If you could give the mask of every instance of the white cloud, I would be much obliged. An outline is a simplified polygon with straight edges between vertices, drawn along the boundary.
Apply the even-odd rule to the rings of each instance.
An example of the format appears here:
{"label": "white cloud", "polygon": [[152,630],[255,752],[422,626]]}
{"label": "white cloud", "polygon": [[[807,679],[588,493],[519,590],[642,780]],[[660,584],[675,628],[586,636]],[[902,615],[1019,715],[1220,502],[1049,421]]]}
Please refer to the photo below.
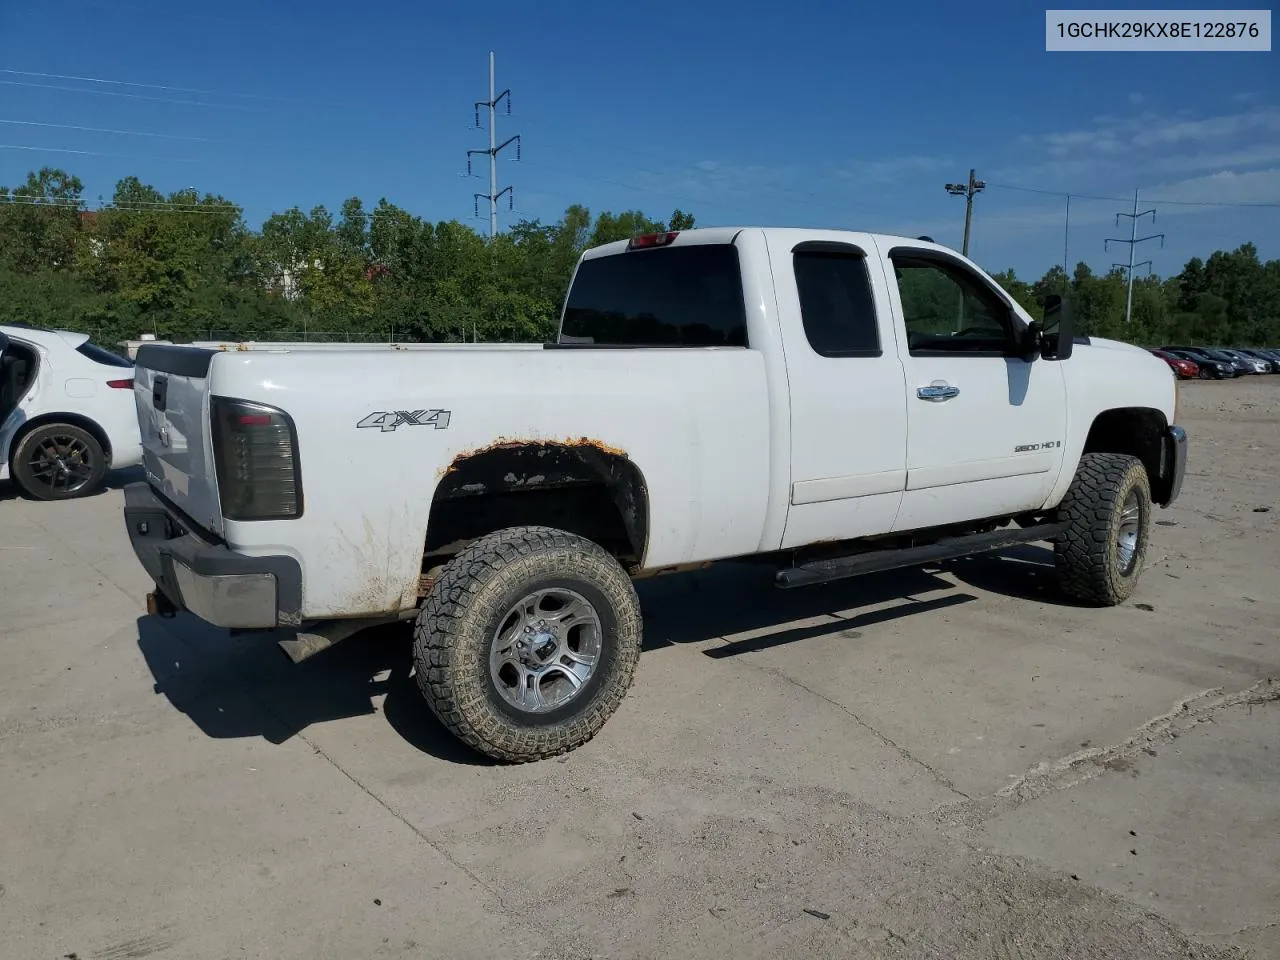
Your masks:
{"label": "white cloud", "polygon": [[[1280,198],[1280,166],[1268,169],[1240,172],[1227,169],[1210,174],[1152,186],[1143,192],[1160,200],[1229,203],[1252,203],[1273,202]],[[1207,208],[1171,206],[1167,209],[1161,208],[1161,215],[1176,212],[1184,213]]]}
{"label": "white cloud", "polygon": [[1280,109],[1261,109],[1244,113],[1194,120],[1181,120],[1152,125],[1145,125],[1132,131],[1132,143],[1139,147],[1191,142],[1218,141],[1236,136],[1280,133]]}
{"label": "white cloud", "polygon": [[1088,192],[1104,192],[1108,183],[1150,182],[1155,178],[1243,169],[1280,162],[1280,108],[1260,106],[1205,118],[1182,113],[1168,114],[1147,111],[1130,116],[1097,116],[1090,127],[1019,136],[1017,161],[991,171],[990,177],[1031,185]]}
{"label": "white cloud", "polygon": [[1146,99],[1142,93],[1138,92],[1130,92],[1127,97],[1131,105],[1141,105]]}

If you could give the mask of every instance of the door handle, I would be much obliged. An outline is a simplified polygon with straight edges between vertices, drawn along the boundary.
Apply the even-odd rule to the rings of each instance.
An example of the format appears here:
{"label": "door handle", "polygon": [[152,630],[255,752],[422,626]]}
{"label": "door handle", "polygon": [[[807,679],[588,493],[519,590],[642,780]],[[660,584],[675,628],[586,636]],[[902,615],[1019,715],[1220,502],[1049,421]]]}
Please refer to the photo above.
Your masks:
{"label": "door handle", "polygon": [[935,383],[928,386],[918,387],[917,392],[918,398],[932,402],[942,402],[958,396],[960,392],[959,387]]}

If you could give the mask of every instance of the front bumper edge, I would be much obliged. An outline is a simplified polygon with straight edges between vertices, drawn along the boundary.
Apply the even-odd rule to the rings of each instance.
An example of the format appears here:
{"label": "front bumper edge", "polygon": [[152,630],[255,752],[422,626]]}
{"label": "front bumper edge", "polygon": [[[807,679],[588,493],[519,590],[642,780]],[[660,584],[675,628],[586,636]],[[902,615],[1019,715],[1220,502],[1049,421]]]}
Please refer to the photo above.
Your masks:
{"label": "front bumper edge", "polygon": [[1162,507],[1166,507],[1176,500],[1180,493],[1186,471],[1188,438],[1185,429],[1176,425],[1170,425],[1165,430],[1163,455],[1164,459],[1162,474],[1167,477],[1165,495],[1158,501]]}

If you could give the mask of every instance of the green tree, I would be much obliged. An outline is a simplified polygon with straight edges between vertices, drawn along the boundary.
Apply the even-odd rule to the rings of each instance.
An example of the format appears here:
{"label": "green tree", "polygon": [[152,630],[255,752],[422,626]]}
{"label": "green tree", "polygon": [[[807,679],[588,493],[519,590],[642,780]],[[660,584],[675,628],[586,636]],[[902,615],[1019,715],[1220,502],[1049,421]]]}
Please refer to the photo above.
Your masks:
{"label": "green tree", "polygon": [[[357,339],[460,340],[537,340],[553,336],[574,268],[585,248],[646,233],[694,229],[695,217],[677,208],[664,223],[638,210],[594,214],[583,205],[570,205],[556,222],[521,221],[491,240],[459,221],[432,222],[381,199],[371,211],[355,196],[344,201],[336,218],[324,206],[275,212],[254,232],[244,222],[237,207],[222,197],[185,189],[166,194],[134,177],[122,178],[104,209],[87,211],[81,182],[67,171],[43,167],[14,187],[0,187],[0,299],[8,316],[41,325],[87,330],[109,347],[144,330],[172,338],[322,336]],[[1251,243],[1193,258],[1175,276],[1135,280],[1131,323],[1125,323],[1126,280],[1119,270],[1097,276],[1082,262],[1069,275],[1057,264],[1031,285],[1007,269],[992,276],[1035,317],[1048,294],[1070,292],[1080,331],[1139,343],[1280,344],[1280,260],[1262,261]],[[943,329],[956,326],[955,289],[918,276],[910,293],[936,312]]]}
{"label": "green tree", "polygon": [[1037,298],[1034,287],[1017,278],[1013,269],[1010,268],[1000,273],[991,274],[994,280],[1021,306],[1033,317],[1038,317],[1043,303]]}
{"label": "green tree", "polygon": [[0,188],[0,263],[14,271],[29,274],[42,270],[73,270],[76,251],[81,238],[82,184],[79,179],[61,170],[47,167],[30,173],[22,185],[12,189]]}

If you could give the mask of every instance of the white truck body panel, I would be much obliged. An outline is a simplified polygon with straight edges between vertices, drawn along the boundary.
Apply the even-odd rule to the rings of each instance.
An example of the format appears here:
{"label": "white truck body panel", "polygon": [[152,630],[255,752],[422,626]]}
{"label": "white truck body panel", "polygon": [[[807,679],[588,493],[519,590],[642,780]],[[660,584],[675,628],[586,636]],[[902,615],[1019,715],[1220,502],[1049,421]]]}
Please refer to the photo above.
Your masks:
{"label": "white truck body panel", "polygon": [[905,373],[897,355],[897,338],[892,307],[883,283],[872,283],[882,355],[878,358],[821,356],[811,349],[802,323],[799,293],[791,260],[791,249],[803,242],[847,243],[874,254],[876,241],[870,235],[832,231],[775,230],[766,232],[778,310],[781,352],[788,374],[791,429],[791,475],[785,537],[770,548],[797,546],[822,540],[865,536],[890,530],[901,505],[906,476],[907,412]]}
{"label": "white truck body panel", "polygon": [[[240,555],[293,557],[302,568],[303,619],[372,615],[412,608],[416,603],[433,494],[458,457],[498,444],[545,441],[587,444],[622,452],[642,472],[650,521],[640,567],[655,568],[1046,509],[1063,497],[1097,413],[1119,407],[1152,408],[1174,423],[1175,382],[1163,360],[1127,345],[1096,340],[1063,362],[983,356],[913,356],[890,250],[906,247],[948,255],[1008,304],[1020,325],[1032,320],[975,264],[940,246],[918,240],[834,231],[747,228],[692,231],[678,236],[672,246],[734,243],[741,267],[749,347],[543,348],[539,345],[218,344],[206,380],[169,375],[168,413],[158,416],[152,402],[153,372],[139,365],[136,394],[149,482],[178,508]],[[235,521],[221,517],[209,424],[210,396],[257,401],[287,411],[296,429],[304,507],[298,519]],[[790,253],[800,243],[852,244],[865,252],[880,347],[878,356],[819,356],[807,341]],[[449,410],[447,428],[360,429],[357,424],[378,412]],[[960,388],[958,396],[942,404],[921,400],[916,391],[940,381]],[[633,256],[622,242],[589,251],[582,257]]]}
{"label": "white truck body panel", "polygon": [[[740,350],[510,351],[382,351],[354,348],[348,350],[290,351],[288,365],[277,363],[280,353],[232,352],[215,359],[205,394],[253,399],[289,410],[297,431],[305,500],[303,515],[295,520],[237,522],[219,518],[216,530],[237,552],[260,556],[285,553],[302,565],[305,615],[318,618],[394,610],[415,602],[432,495],[454,457],[496,442],[589,439],[647,465],[644,476],[656,522],[650,527],[645,565],[659,566],[757,551],[768,497],[768,406],[760,353]],[[184,404],[177,426],[186,436],[185,452],[164,455],[155,446],[156,429],[147,429],[150,375],[138,377],[149,475],[152,485],[198,522],[217,501],[212,469],[185,486],[172,478],[213,460],[209,430],[184,415],[196,407],[186,399],[187,379],[169,375]],[[402,428],[388,432],[355,426],[371,412],[443,408],[452,412],[448,429]],[[376,364],[377,374],[347,387],[353,370]]]}

